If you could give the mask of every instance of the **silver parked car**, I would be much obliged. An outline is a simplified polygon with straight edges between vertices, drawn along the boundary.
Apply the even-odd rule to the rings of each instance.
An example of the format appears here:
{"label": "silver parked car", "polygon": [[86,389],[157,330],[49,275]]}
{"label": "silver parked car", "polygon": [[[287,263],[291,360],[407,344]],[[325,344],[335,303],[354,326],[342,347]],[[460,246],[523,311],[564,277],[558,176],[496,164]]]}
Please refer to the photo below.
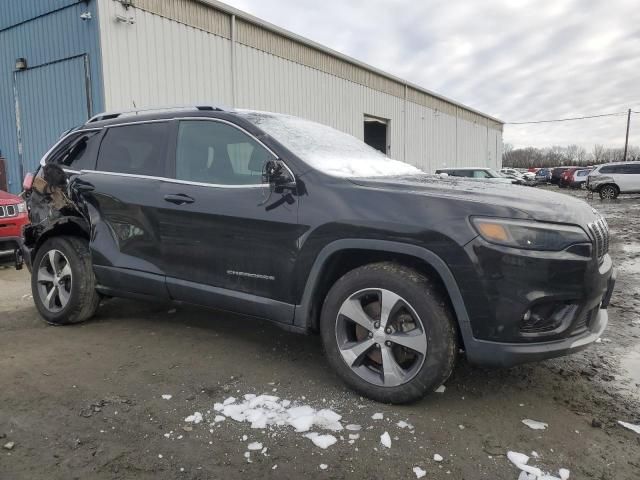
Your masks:
{"label": "silver parked car", "polygon": [[640,161],[635,161],[631,162],[622,162],[610,163],[597,166],[589,175],[587,179],[587,187],[590,191],[599,193],[601,199],[613,199],[617,198],[619,194],[636,193],[640,193]]}

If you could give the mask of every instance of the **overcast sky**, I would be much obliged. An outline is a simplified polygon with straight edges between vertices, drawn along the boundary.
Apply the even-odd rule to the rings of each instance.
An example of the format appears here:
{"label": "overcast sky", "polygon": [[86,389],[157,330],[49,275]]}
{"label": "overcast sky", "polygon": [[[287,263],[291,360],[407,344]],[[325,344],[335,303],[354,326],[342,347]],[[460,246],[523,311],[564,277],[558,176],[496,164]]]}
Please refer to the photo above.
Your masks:
{"label": "overcast sky", "polygon": [[[640,111],[640,0],[298,0],[223,0],[228,4],[341,52],[508,122],[549,119],[625,111],[629,108]],[[610,146],[623,146],[627,116],[562,123],[524,126],[505,126],[504,141],[519,146],[545,146],[577,143],[591,149],[595,142]],[[640,114],[632,117],[630,143],[640,145]]]}

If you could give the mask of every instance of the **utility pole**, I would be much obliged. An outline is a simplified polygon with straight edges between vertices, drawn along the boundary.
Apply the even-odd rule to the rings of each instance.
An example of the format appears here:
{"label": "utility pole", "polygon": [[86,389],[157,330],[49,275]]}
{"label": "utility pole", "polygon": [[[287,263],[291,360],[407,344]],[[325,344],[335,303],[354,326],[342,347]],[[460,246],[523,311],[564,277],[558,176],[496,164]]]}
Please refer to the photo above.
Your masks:
{"label": "utility pole", "polygon": [[627,126],[626,133],[626,137],[624,151],[623,161],[625,161],[625,163],[627,159],[628,143],[629,135],[630,123],[631,113],[631,109],[629,109],[628,112]]}

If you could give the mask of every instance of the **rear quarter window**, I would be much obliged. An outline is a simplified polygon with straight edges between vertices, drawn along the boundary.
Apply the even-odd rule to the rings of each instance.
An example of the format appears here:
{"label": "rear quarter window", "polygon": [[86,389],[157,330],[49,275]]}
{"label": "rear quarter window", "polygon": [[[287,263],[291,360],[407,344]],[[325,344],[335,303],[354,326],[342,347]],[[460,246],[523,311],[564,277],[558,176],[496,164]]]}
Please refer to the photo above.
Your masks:
{"label": "rear quarter window", "polygon": [[83,131],[77,132],[71,135],[49,155],[46,161],[49,164],[55,164],[65,169],[80,171],[84,169],[93,169],[95,166],[95,158],[101,131]]}

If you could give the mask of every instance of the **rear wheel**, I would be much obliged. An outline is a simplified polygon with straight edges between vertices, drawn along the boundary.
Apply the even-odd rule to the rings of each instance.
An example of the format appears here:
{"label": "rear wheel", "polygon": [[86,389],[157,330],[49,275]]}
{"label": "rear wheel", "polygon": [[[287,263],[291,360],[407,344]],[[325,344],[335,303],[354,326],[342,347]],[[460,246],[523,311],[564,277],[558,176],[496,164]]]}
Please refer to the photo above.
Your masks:
{"label": "rear wheel", "polygon": [[619,189],[614,185],[604,185],[604,186],[600,188],[599,193],[601,199],[616,199],[619,194]]}
{"label": "rear wheel", "polygon": [[49,323],[60,325],[78,323],[86,320],[93,316],[99,304],[99,295],[95,289],[95,279],[92,268],[90,252],[86,240],[76,237],[64,236],[50,238],[40,247],[34,259],[31,283],[34,302],[41,316]]}
{"label": "rear wheel", "polygon": [[387,262],[357,268],[339,279],[327,295],[321,315],[321,335],[329,362],[345,382],[360,393],[375,400],[388,403],[406,403],[419,399],[442,384],[452,372],[457,350],[456,332],[453,317],[443,296],[428,279],[415,270]]}

